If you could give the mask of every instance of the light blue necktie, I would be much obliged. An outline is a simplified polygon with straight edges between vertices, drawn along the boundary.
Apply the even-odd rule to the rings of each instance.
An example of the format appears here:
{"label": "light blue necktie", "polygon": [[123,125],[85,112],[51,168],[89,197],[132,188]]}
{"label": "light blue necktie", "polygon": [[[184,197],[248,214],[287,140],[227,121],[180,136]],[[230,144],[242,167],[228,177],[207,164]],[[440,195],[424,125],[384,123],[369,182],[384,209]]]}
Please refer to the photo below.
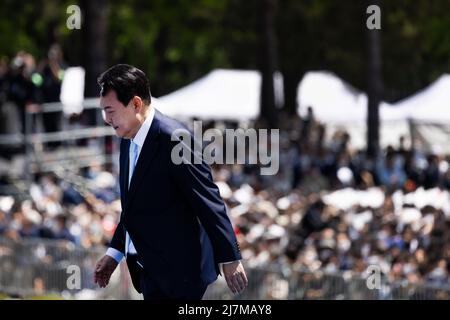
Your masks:
{"label": "light blue necktie", "polygon": [[130,185],[131,180],[134,170],[138,156],[138,145],[132,141],[130,143],[130,153],[129,155],[130,159],[129,176],[128,187],[129,189]]}
{"label": "light blue necktie", "polygon": [[[129,166],[129,174],[128,189],[130,186],[130,184],[132,176],[134,171],[138,156],[138,145],[136,144],[132,141],[130,141],[130,145],[129,158],[130,161]],[[130,250],[130,253],[136,253],[136,250],[129,236],[128,232],[126,232],[125,255],[126,253],[126,256]]]}

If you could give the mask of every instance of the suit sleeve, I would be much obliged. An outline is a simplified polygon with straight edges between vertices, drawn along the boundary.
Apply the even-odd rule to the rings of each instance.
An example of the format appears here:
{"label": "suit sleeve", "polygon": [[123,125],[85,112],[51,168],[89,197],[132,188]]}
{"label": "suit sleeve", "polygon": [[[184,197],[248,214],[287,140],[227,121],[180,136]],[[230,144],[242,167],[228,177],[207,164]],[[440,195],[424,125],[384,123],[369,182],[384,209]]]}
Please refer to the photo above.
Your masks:
{"label": "suit sleeve", "polygon": [[[119,251],[125,255],[125,230],[123,226],[122,219],[122,213],[119,219],[120,219],[115,231],[112,239],[110,243],[110,247],[115,249]],[[120,139],[120,174],[119,181],[120,179],[121,196],[124,191],[121,183],[125,174],[124,169],[123,171],[122,165],[124,162],[124,158],[127,154],[126,149],[126,143],[125,139]]]}
{"label": "suit sleeve", "polygon": [[117,226],[112,239],[110,243],[110,247],[115,249],[121,252],[121,253],[125,254],[125,234],[122,222],[119,222]]}
{"label": "suit sleeve", "polygon": [[216,262],[220,263],[233,261],[242,259],[238,243],[230,220],[227,214],[226,206],[220,195],[219,190],[213,181],[210,168],[203,160],[201,164],[187,163],[175,164],[171,162],[175,180],[199,219],[208,235],[211,241]]}

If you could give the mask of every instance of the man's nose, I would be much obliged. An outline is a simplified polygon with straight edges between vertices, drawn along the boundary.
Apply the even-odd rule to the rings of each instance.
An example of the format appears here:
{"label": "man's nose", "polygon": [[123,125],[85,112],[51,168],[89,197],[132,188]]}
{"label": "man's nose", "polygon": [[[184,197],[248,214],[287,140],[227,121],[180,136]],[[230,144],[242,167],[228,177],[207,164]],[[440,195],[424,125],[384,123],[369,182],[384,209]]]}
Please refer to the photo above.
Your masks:
{"label": "man's nose", "polygon": [[106,124],[110,125],[110,126],[112,125],[112,121],[111,116],[109,116],[105,113],[103,113],[103,118]]}

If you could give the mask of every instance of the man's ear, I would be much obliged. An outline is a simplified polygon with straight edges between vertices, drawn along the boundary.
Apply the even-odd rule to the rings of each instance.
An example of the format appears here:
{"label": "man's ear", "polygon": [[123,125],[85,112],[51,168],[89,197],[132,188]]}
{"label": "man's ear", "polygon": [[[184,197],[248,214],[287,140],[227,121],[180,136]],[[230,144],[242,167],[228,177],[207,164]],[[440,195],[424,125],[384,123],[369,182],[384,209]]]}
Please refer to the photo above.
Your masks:
{"label": "man's ear", "polygon": [[143,106],[143,104],[144,104],[142,99],[138,96],[134,96],[132,99],[132,103],[134,107],[136,110],[136,111],[140,112],[140,111]]}

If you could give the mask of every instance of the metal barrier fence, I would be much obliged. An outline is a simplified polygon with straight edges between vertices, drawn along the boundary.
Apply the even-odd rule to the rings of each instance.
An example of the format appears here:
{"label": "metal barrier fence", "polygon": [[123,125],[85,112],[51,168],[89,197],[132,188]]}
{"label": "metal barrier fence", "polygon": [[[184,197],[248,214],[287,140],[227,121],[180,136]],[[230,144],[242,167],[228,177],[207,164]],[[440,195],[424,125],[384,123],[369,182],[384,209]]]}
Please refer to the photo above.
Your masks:
{"label": "metal barrier fence", "polygon": [[[95,264],[105,252],[105,248],[101,247],[87,250],[65,241],[53,241],[41,239],[26,239],[17,243],[0,237],[0,294],[23,298],[92,299],[143,299],[132,286],[126,265],[123,261],[114,273],[107,288],[101,289],[92,281]],[[450,298],[450,287],[426,285],[414,285],[403,282],[389,282],[382,280],[378,289],[369,289],[366,279],[360,276],[345,274],[334,274],[319,272],[291,271],[262,268],[247,268],[249,285],[242,295],[232,296],[222,276],[209,287],[203,299],[227,300],[268,299],[328,299],[332,300],[355,299],[413,299],[418,300]]]}
{"label": "metal barrier fence", "polygon": [[424,284],[412,284],[405,281],[388,282],[386,278],[381,278],[379,284],[376,288],[371,289],[373,284],[365,277],[347,272],[331,273],[319,271],[314,272],[297,270],[282,270],[275,268],[246,268],[249,284],[244,293],[233,298],[226,286],[225,281],[221,278],[208,289],[204,299],[214,299],[225,300],[229,299],[248,300],[257,300],[261,299],[274,300],[388,300],[450,300],[450,285]]}
{"label": "metal barrier fence", "polygon": [[101,289],[93,282],[93,274],[96,263],[105,253],[105,248],[97,248],[86,250],[66,241],[56,241],[41,239],[27,239],[16,242],[2,238],[0,238],[0,291],[8,295],[27,298],[40,297],[51,297],[69,299],[130,299],[138,297],[131,285],[126,264],[122,262],[112,276],[109,286],[105,289]]}
{"label": "metal barrier fence", "polygon": [[[32,179],[32,175],[41,172],[54,172],[58,170],[76,169],[87,167],[93,162],[101,164],[114,164],[113,156],[117,149],[117,140],[113,140],[111,153],[106,153],[105,138],[115,136],[113,128],[105,125],[102,110],[99,106],[99,98],[90,98],[82,102],[82,116],[89,112],[93,113],[93,124],[83,124],[77,123],[71,124],[68,116],[64,115],[64,108],[62,103],[58,102],[41,104],[36,110],[26,110],[23,126],[24,130],[16,129],[6,134],[0,134],[0,148],[5,147],[7,151],[12,150],[18,161],[16,170],[3,172],[9,176],[19,176],[29,184]],[[55,113],[59,116],[60,128],[58,132],[44,132],[44,114]],[[60,148],[51,151],[44,147],[47,143],[60,143]],[[90,143],[86,146],[77,145],[77,140],[88,139]],[[8,122],[15,122],[13,116]]]}

